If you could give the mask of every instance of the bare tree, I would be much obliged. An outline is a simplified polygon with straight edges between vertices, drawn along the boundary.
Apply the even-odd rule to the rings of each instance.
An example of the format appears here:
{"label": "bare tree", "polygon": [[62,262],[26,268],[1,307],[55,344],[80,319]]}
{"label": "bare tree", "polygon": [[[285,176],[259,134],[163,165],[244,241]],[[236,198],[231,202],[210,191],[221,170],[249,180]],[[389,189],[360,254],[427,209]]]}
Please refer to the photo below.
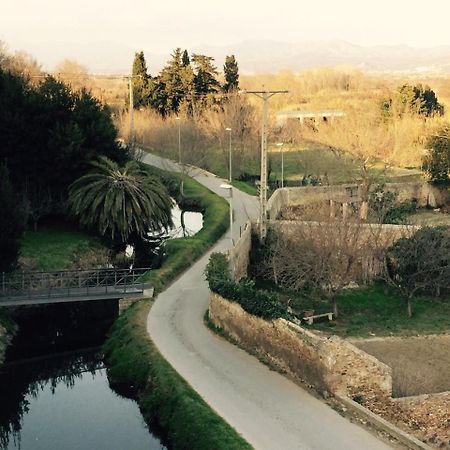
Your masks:
{"label": "bare tree", "polygon": [[307,287],[311,292],[328,298],[336,318],[339,314],[337,300],[340,293],[353,281],[366,281],[374,277],[381,270],[386,242],[392,238],[384,233],[381,226],[376,224],[365,224],[360,221],[353,221],[333,220],[326,222],[298,222],[293,225],[287,225],[285,231],[276,230],[271,236],[269,255],[266,266],[267,272],[276,283],[290,289],[299,290]]}
{"label": "bare tree", "polygon": [[388,258],[389,275],[394,284],[400,289],[407,303],[408,316],[412,318],[412,302],[418,292],[428,292],[439,293],[442,288],[448,290],[450,286],[450,227],[425,227],[420,229],[409,238],[400,239],[389,249]]}

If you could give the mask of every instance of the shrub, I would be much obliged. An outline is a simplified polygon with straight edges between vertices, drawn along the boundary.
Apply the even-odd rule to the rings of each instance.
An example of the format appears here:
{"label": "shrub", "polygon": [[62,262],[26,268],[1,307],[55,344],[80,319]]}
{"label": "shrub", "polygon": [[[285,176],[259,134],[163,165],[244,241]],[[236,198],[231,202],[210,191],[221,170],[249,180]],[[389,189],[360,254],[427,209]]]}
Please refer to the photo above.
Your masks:
{"label": "shrub", "polygon": [[257,289],[253,280],[246,278],[242,278],[239,282],[231,281],[228,261],[225,255],[221,253],[213,253],[206,268],[205,273],[211,290],[221,296],[237,303],[247,312],[267,320],[271,320],[279,318],[287,318],[287,307],[280,302],[277,294],[270,292]]}

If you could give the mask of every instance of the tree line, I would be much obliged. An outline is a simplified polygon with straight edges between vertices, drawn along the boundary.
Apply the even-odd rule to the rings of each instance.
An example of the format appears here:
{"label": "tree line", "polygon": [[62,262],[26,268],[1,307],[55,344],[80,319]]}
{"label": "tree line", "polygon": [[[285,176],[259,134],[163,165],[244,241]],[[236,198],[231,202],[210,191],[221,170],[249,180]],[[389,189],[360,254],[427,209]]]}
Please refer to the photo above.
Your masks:
{"label": "tree line", "polygon": [[219,74],[212,57],[195,53],[190,56],[187,50],[182,51],[181,48],[176,48],[165,66],[158,75],[152,76],[148,73],[144,52],[135,53],[132,69],[134,108],[149,107],[164,117],[171,114],[185,113],[191,116],[197,111],[202,110],[218,102],[217,95],[226,94],[239,90],[239,73],[238,64],[234,55],[226,56],[223,68],[224,81],[220,82],[218,78]]}
{"label": "tree line", "polygon": [[48,216],[59,216],[75,218],[81,225],[104,237],[108,246],[122,249],[131,240],[138,241],[150,230],[166,228],[172,224],[170,212],[172,202],[167,192],[160,182],[152,178],[133,161],[131,151],[119,143],[109,108],[91,95],[86,89],[73,90],[67,85],[51,76],[40,76],[37,82],[30,77],[16,72],[6,65],[0,65],[0,203],[4,210],[0,218],[0,272],[14,269],[19,255],[20,240],[27,226],[36,227],[42,218]]}

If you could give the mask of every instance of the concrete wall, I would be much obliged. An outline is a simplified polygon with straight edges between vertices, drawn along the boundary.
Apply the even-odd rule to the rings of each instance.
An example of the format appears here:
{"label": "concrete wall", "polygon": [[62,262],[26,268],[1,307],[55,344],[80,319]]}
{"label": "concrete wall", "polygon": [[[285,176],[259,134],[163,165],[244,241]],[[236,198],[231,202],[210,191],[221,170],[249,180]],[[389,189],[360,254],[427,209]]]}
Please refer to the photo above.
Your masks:
{"label": "concrete wall", "polygon": [[320,390],[325,390],[342,395],[371,395],[390,397],[392,390],[391,369],[376,359],[336,336],[328,338],[282,319],[269,322],[245,312],[238,304],[224,299],[216,294],[211,293],[209,311],[210,318],[215,325],[224,330],[246,348],[256,352],[298,380],[304,381]]}
{"label": "concrete wall", "polygon": [[248,274],[249,259],[251,247],[251,226],[250,222],[247,222],[244,228],[244,230],[241,236],[232,249],[228,252],[228,256],[230,265],[230,271],[234,280],[238,281],[240,279],[247,276]]}
{"label": "concrete wall", "polygon": [[[282,208],[289,206],[306,205],[314,203],[318,203],[332,199],[351,203],[360,201],[360,197],[357,195],[352,198],[349,194],[350,190],[356,190],[357,184],[343,184],[345,185],[325,186],[313,186],[290,188],[277,189],[269,199],[267,208],[269,220],[276,220]],[[440,189],[426,182],[416,182],[412,183],[387,183],[385,187],[389,190],[398,192],[398,203],[416,198],[418,202],[418,206],[423,207],[434,201],[438,206],[450,201],[450,194],[448,190],[444,189]]]}

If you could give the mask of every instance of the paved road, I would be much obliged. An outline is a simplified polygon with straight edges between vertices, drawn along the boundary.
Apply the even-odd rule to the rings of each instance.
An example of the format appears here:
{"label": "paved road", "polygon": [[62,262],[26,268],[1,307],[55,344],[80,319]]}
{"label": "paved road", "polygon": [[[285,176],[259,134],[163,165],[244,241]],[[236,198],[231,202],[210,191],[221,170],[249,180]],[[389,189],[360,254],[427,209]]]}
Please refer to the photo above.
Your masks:
{"label": "paved road", "polygon": [[[374,450],[391,448],[362,428],[350,423],[322,402],[286,378],[268,368],[253,357],[210,332],[203,324],[203,317],[208,305],[208,290],[203,274],[210,251],[158,297],[148,317],[147,329],[152,339],[162,354],[208,403],[250,443],[257,449],[284,450],[304,449],[331,450]],[[236,190],[234,194],[235,224],[235,236],[239,234],[239,227],[250,217],[256,217],[258,209],[256,199]],[[218,194],[223,195],[220,185],[222,180],[202,171],[193,174],[197,180]],[[168,169],[168,164],[159,158],[147,156],[144,161]],[[225,250],[231,241],[225,236],[211,251]]]}

